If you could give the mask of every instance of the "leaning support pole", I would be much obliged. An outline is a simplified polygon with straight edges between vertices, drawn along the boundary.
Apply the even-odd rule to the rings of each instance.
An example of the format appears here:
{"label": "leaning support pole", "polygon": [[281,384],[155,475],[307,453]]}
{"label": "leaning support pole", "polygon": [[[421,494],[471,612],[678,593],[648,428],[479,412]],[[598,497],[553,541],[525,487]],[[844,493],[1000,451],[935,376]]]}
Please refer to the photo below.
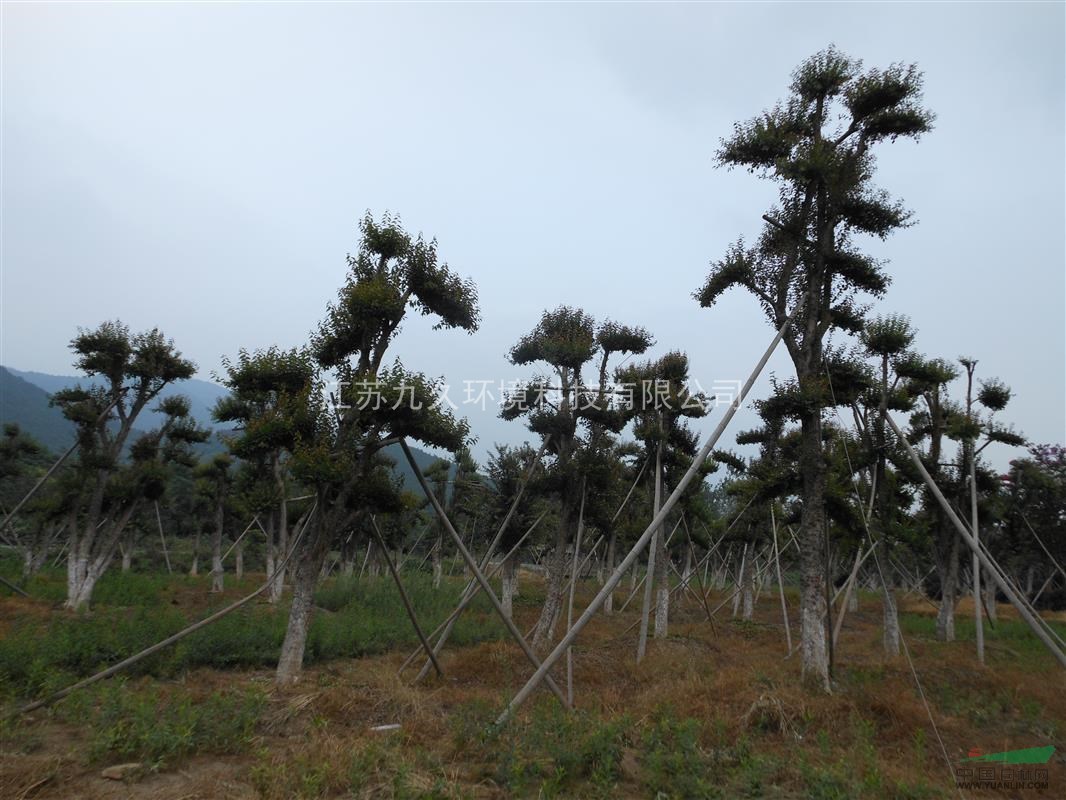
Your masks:
{"label": "leaning support pole", "polygon": [[536,670],[547,683],[566,709],[570,707],[563,692],[553,679],[546,674],[548,670],[541,670],[541,663],[515,625],[507,615],[484,575],[457,533],[435,495],[431,490],[405,439],[400,439],[400,445],[422,489],[429,499],[446,530],[453,539],[463,560],[492,604],[495,610]]}
{"label": "leaning support pole", "polygon": [[[544,440],[525,473],[507,513],[480,562],[480,567],[483,572],[488,569],[491,559],[500,543],[519,505],[526,488],[551,440],[549,435]],[[461,600],[457,612],[445,626],[434,646],[434,653],[439,654],[445,645],[456,623],[466,607]],[[477,582],[471,579],[464,589],[461,598],[476,595]],[[426,661],[416,677],[415,682],[422,680],[428,673],[430,664]]]}
{"label": "leaning support pole", "polygon": [[[480,586],[475,581],[469,591],[462,595],[459,604],[444,621],[443,621],[428,635],[431,639],[454,622],[465,610],[476,597],[480,590]],[[502,568],[504,562],[518,551],[521,546],[548,512],[544,510],[533,523],[505,555],[497,565],[490,568],[485,576],[491,580]],[[401,676],[403,672],[418,655],[422,651],[421,647],[416,647],[401,665],[397,673],[397,677]],[[435,654],[439,654],[441,647],[439,643],[434,649]]]}
{"label": "leaning support pole", "polygon": [[443,676],[443,671],[431,647],[417,618],[401,579],[379,529],[373,514],[371,520],[373,534],[383,554],[388,569],[396,584],[406,611],[419,639],[433,666],[438,676]]}
{"label": "leaning support pole", "polygon": [[792,641],[790,629],[790,624],[784,588],[780,563],[780,553],[778,543],[775,512],[772,503],[770,509],[772,526],[774,558],[785,631],[787,647],[787,652],[792,653]]}
{"label": "leaning support pole", "polygon": [[224,562],[227,557],[253,526],[255,526],[258,520],[258,515],[256,515],[246,528],[229,547],[226,552],[222,556],[220,560]]}
{"label": "leaning support pole", "polygon": [[607,596],[621,580],[626,572],[639,557],[654,533],[665,521],[696,476],[764,368],[796,314],[800,312],[803,306],[802,301],[781,326],[745,383],[726,411],[722,419],[704,444],[671,494],[627,555],[612,574],[588,607],[551,652],[527,683],[515,696],[496,721],[496,725],[502,725],[546,677],[549,671],[601,607]]}
{"label": "leaning support pole", "polygon": [[243,598],[155,644],[97,673],[41,699],[28,704],[9,714],[7,718],[13,718],[29,712],[52,704],[77,690],[109,677],[203,628],[245,605],[268,589],[277,575],[283,570],[293,555],[307,527],[309,516],[292,542],[288,553],[274,571],[259,588]]}
{"label": "leaning support pole", "polygon": [[[977,657],[980,664],[985,665],[985,656],[984,633],[982,615],[981,574],[980,564],[975,553],[972,562],[972,589],[974,605]],[[975,464],[976,456],[971,445],[969,459],[969,474],[971,510],[971,531],[976,543],[980,543]]]}
{"label": "leaning support pole", "polygon": [[[571,627],[572,623],[574,599],[580,566],[578,562],[580,551],[584,522],[585,494],[585,482],[583,478],[582,485],[582,496],[572,562],[572,566],[568,598],[567,629]],[[573,664],[572,647],[567,652],[566,660],[567,672],[567,699],[569,704],[573,706]],[[594,552],[590,549],[589,556]]]}
{"label": "leaning support pole", "polygon": [[0,583],[14,592],[24,597],[29,597],[29,594],[19,587],[1,576],[0,577]]}
{"label": "leaning support pole", "polygon": [[[863,561],[863,545],[861,541],[856,554],[855,562],[843,589],[844,595],[840,611],[836,619],[832,632],[832,643],[835,650],[848,607],[850,598],[853,592],[857,590],[855,586],[859,570]],[[870,552],[872,552],[873,545],[872,544]]]}
{"label": "leaning support pole", "polygon": [[1065,669],[1066,667],[1066,655],[1040,625],[1028,608],[1015,592],[1013,588],[978,545],[969,531],[957,515],[929,474],[921,460],[891,416],[886,415],[886,419],[900,442],[904,445],[911,460],[915,465],[927,486],[947,516],[951,521],[965,544],[974,552],[982,567],[986,570],[1026,623]]}
{"label": "leaning support pole", "polygon": [[154,502],[155,514],[157,520],[157,524],[159,532],[164,556],[168,574],[172,574],[172,569],[166,542],[164,530],[162,525],[158,502],[159,501]]}
{"label": "leaning support pole", "polygon": [[[20,501],[8,513],[0,524],[0,535],[4,531],[19,511],[40,489],[60,466],[64,463],[66,459],[76,451],[79,446],[80,442],[76,441],[69,449],[63,453]],[[95,421],[94,426],[99,424],[104,420],[121,398],[121,394],[112,400]]]}
{"label": "leaning support pole", "polygon": [[[663,535],[662,525],[653,532],[649,550],[645,575],[644,592],[641,613],[641,621],[635,661],[639,662],[645,657],[651,607],[654,597],[655,572],[659,546],[659,540]],[[662,472],[661,453],[662,447],[659,443],[656,450],[656,472],[654,485],[653,516],[658,513],[661,504]]]}

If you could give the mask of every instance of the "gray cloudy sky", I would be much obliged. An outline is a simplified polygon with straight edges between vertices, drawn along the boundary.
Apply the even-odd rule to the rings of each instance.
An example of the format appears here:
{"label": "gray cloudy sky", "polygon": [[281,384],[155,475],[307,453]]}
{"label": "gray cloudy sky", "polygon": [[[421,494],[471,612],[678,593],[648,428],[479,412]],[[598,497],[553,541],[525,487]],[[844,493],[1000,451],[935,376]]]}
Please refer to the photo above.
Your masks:
{"label": "gray cloudy sky", "polygon": [[[891,262],[892,286],[878,310],[909,313],[919,331],[918,348],[933,356],[976,356],[981,377],[1000,376],[1018,392],[1005,416],[1035,441],[1065,441],[1064,4],[758,4],[652,5],[104,4],[2,3],[2,279],[0,364],[55,373],[71,372],[67,343],[77,327],[117,316],[137,329],[159,325],[208,375],[240,347],[302,344],[341,282],[362,212],[398,211],[409,228],[438,238],[441,256],[480,287],[484,323],[477,335],[432,332],[423,318],[408,322],[395,348],[407,366],[445,376],[461,399],[463,381],[515,378],[503,354],[546,308],[564,302],[652,330],[663,350],[685,348],[701,385],[744,378],[772,334],[752,298],[736,292],[707,312],[690,299],[714,260],[740,235],[755,236],[774,189],[747,174],[714,169],[711,154],[735,121],[749,118],[782,97],[795,64],[831,42],[871,66],[914,60],[926,73],[926,102],[938,115],[936,130],[919,143],[901,142],[881,149],[879,183],[913,207],[920,224],[868,249]],[[493,441],[521,441],[525,429],[467,405],[480,456]],[[780,352],[771,367],[784,376],[791,367]],[[991,458],[1001,467],[1013,454],[1001,447]]]}

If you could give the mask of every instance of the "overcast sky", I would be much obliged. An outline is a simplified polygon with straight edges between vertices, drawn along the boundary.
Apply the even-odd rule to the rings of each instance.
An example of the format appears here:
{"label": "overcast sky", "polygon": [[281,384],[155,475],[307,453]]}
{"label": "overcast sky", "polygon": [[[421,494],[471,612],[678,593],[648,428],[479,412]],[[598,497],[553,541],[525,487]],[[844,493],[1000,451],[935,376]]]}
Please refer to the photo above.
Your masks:
{"label": "overcast sky", "polygon": [[[831,42],[871,66],[916,61],[926,74],[926,103],[937,115],[936,130],[921,141],[885,145],[879,154],[878,183],[912,207],[919,224],[867,249],[890,262],[893,284],[877,310],[910,314],[927,355],[977,357],[979,377],[999,376],[1018,393],[1003,416],[1036,442],[1066,442],[1066,253],[1064,249],[1064,4],[714,4],[698,5],[4,4],[2,8],[2,276],[0,364],[54,373],[72,373],[67,343],[78,327],[118,317],[137,329],[160,326],[207,377],[240,348],[301,345],[340,285],[364,210],[397,212],[409,229],[438,239],[440,256],[479,286],[484,324],[476,335],[435,331],[421,317],[406,324],[394,348],[408,367],[444,376],[461,401],[464,381],[520,378],[504,353],[549,308],[564,303],[651,329],[662,351],[683,348],[702,387],[745,377],[773,334],[752,297],[736,292],[707,312],[691,298],[714,260],[740,235],[755,236],[774,187],[745,173],[714,168],[712,154],[730,128],[783,98],[793,67]],[[491,443],[528,438],[520,422],[500,422],[492,411],[465,405],[482,456]],[[1017,453],[998,445],[985,451],[1000,468]],[[770,365],[783,377],[791,368],[782,351]],[[717,414],[697,427],[709,432]]]}

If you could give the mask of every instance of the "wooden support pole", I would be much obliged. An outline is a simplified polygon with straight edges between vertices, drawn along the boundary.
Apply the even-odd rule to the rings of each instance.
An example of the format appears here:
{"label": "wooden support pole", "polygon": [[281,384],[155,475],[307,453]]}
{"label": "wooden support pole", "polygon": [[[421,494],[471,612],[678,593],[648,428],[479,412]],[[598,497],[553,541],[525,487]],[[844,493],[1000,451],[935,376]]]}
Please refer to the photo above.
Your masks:
{"label": "wooden support pole", "polygon": [[[540,672],[542,664],[512,621],[507,615],[480,568],[467,549],[435,496],[432,492],[405,439],[401,439],[400,445],[419,483],[433,506],[436,513],[447,531],[452,538],[463,560],[472,573],[507,628],[536,670]],[[564,706],[569,709],[569,704],[563,692],[545,669],[541,676]]]}
{"label": "wooden support pole", "polygon": [[[645,657],[651,607],[654,594],[655,572],[659,538],[663,535],[661,522],[659,527],[653,531],[647,559],[639,636],[635,661],[639,662]],[[661,505],[662,471],[661,453],[662,447],[660,442],[657,446],[655,457],[655,469],[653,511],[653,517],[657,516]]]}
{"label": "wooden support pole", "polygon": [[405,609],[421,643],[438,676],[443,676],[443,671],[422,629],[398,572],[388,551],[386,544],[376,523],[376,518],[371,514],[372,530],[376,540],[384,555],[387,567],[395,582]]}
{"label": "wooden support pole", "polygon": [[781,605],[787,645],[787,652],[791,653],[792,649],[792,643],[788,610],[785,596],[780,563],[780,553],[778,543],[775,512],[771,503],[771,515],[774,557]]}
{"label": "wooden support pole", "polygon": [[222,556],[220,560],[224,561],[229,554],[258,521],[258,516],[257,514],[240,535],[230,546]]}
{"label": "wooden support pole", "polygon": [[555,647],[527,683],[515,696],[496,720],[497,725],[503,724],[547,676],[548,672],[599,609],[625,573],[639,557],[656,529],[661,526],[694,479],[748,394],[797,313],[801,313],[803,305],[801,300],[789,317],[784,321],[750,375],[726,411],[718,425],[693,459],[691,464],[658,513],[571,629]]}
{"label": "wooden support pole", "polygon": [[169,557],[167,546],[159,509],[158,501],[154,502],[155,515],[157,520],[157,524],[161,540],[163,552],[167,569],[169,574],[172,573],[171,563]]}
{"label": "wooden support pole", "polygon": [[[2,533],[12,521],[18,512],[39,490],[65,461],[71,455],[77,450],[80,442],[76,442],[58,458],[46,472],[11,510],[0,524],[0,533]],[[121,391],[119,396],[115,397],[97,418],[94,423],[94,427],[104,420],[121,398]]]}
{"label": "wooden support pole", "polygon": [[[456,609],[429,634],[429,638],[434,637],[457,620],[480,591],[480,587],[475,581],[461,597],[460,602]],[[547,513],[545,510],[537,518],[529,528],[496,566],[490,568],[487,577],[491,580],[502,568],[505,561],[517,552],[526,539],[530,535]],[[401,675],[414,659],[422,651],[420,646],[414,650],[404,661],[396,674]],[[439,655],[442,645],[439,640],[433,651]]]}
{"label": "wooden support pole", "polygon": [[[548,435],[527,468],[509,509],[481,560],[480,567],[483,572],[487,569],[519,505],[527,485],[538,467],[551,439]],[[461,599],[457,614],[447,622],[434,646],[434,653],[439,654],[447,642],[454,627],[468,604],[464,604]],[[472,596],[477,594],[477,581],[471,578],[460,597]],[[428,674],[429,664],[427,660],[414,680],[419,681]]]}
{"label": "wooden support pole", "polygon": [[[977,658],[981,665],[985,664],[984,630],[982,615],[981,580],[981,567],[976,551],[972,559],[972,586],[974,606]],[[971,509],[971,530],[975,543],[980,544],[975,464],[976,458],[972,444],[969,448],[969,474]]]}
{"label": "wooden support pole", "polygon": [[97,673],[49,695],[44,698],[21,707],[8,716],[11,718],[50,705],[75,691],[111,676],[199,630],[245,605],[266,590],[271,584],[278,573],[284,568],[295,552],[310,519],[309,515],[291,545],[288,553],[275,570],[260,587],[245,597],[149,647]]}
{"label": "wooden support pole", "polygon": [[[576,532],[568,597],[567,630],[572,627],[574,597],[579,573],[578,559],[580,555],[580,551],[584,522],[584,511],[586,495],[585,490],[585,481],[583,477],[582,486],[582,491],[578,523]],[[573,663],[572,648],[568,648],[566,657],[567,675],[567,700],[570,706],[573,707]],[[593,552],[590,548],[589,555]]]}
{"label": "wooden support pole", "polygon": [[886,419],[921,475],[928,488],[960,535],[964,543],[977,555],[980,565],[986,569],[1026,623],[1062,666],[1066,669],[1066,654],[1058,646],[1047,632],[1043,629],[1012,587],[999,570],[980,548],[977,542],[955,512],[929,474],[917,453],[908,441],[891,416],[886,415]]}

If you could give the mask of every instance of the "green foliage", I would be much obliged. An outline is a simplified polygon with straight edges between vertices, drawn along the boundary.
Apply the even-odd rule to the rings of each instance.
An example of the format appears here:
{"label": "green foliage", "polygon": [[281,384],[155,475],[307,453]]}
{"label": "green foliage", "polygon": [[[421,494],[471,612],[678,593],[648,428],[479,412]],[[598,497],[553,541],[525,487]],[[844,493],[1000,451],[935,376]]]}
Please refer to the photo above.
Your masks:
{"label": "green foliage", "polygon": [[[183,629],[191,620],[172,607],[158,603],[159,590],[169,581],[190,579],[111,572],[101,578],[95,611],[90,614],[56,615],[43,627],[35,617],[18,620],[0,642],[0,697],[37,697],[105,668]],[[418,642],[392,580],[388,576],[330,580],[317,593],[315,603],[323,609],[313,618],[307,644],[307,662],[380,653],[398,646],[415,646]],[[284,609],[248,605],[129,668],[125,674],[169,677],[195,667],[262,667],[276,664],[287,621]],[[456,606],[464,582],[448,578],[441,588],[434,591],[430,575],[405,575],[405,586],[423,625],[430,630],[446,618]],[[491,613],[486,597],[479,597],[453,629],[452,641],[461,646],[506,636],[504,627]]]}
{"label": "green foliage", "polygon": [[90,759],[96,763],[106,759],[142,761],[152,770],[172,766],[181,759],[193,754],[227,754],[241,752],[250,745],[255,724],[265,703],[265,696],[259,692],[214,693],[195,702],[187,693],[158,688],[134,689],[121,681],[104,687],[100,692],[99,706],[92,715],[91,724],[93,734],[90,746]]}
{"label": "green foliage", "polygon": [[552,311],[545,311],[533,331],[520,338],[511,350],[509,356],[512,364],[525,365],[542,361],[554,367],[577,370],[592,358],[597,346],[595,324],[593,318],[583,310],[566,306],[560,306]]}

